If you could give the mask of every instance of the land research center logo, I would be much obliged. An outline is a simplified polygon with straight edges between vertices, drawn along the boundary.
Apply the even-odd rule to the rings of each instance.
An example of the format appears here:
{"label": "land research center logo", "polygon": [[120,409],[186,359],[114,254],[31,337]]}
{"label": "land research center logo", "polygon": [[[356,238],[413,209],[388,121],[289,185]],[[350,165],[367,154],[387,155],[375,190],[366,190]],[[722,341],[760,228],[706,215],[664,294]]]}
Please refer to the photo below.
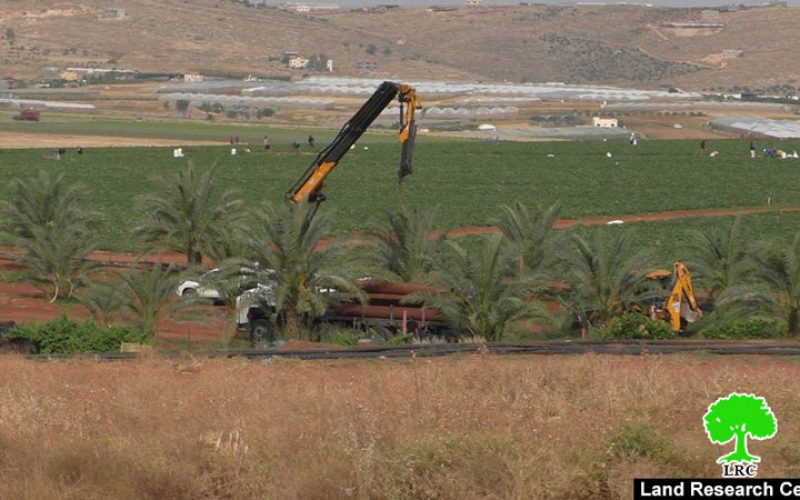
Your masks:
{"label": "land research center logo", "polygon": [[705,432],[711,444],[726,447],[725,451],[716,461],[721,467],[721,477],[711,478],[668,478],[634,479],[634,500],[655,499],[664,500],[713,498],[717,500],[788,499],[800,499],[800,478],[757,478],[762,459],[747,447],[755,441],[767,440],[777,436],[778,422],[775,414],[764,397],[753,394],[734,392],[709,404],[702,420]]}
{"label": "land research center logo", "polygon": [[748,439],[764,440],[773,438],[777,432],[777,419],[764,398],[751,394],[732,393],[726,397],[721,398],[708,406],[708,410],[703,418],[704,428],[711,443],[723,445],[734,442],[735,446],[734,451],[718,458],[717,463],[722,464],[722,477],[756,477],[761,458],[750,453],[748,449]]}

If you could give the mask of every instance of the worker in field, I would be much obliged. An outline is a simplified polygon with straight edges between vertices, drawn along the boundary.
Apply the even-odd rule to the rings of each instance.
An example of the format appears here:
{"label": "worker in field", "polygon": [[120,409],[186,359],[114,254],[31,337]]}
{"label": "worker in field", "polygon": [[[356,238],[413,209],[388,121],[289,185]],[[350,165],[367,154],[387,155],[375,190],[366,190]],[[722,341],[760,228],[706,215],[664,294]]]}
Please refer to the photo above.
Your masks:
{"label": "worker in field", "polygon": [[313,136],[311,135],[309,135],[307,140],[310,147],[311,148],[313,149],[315,146],[315,140]]}
{"label": "worker in field", "polygon": [[265,151],[266,150],[270,150],[271,148],[269,137],[268,135],[265,135],[262,142]]}
{"label": "worker in field", "polygon": [[293,150],[298,151],[300,147],[300,143],[296,141],[293,141],[292,144]]}
{"label": "worker in field", "polygon": [[750,157],[754,159],[755,157],[756,159],[756,149],[753,141],[751,141],[750,144],[749,149],[750,153]]}
{"label": "worker in field", "polygon": [[701,156],[705,156],[706,148],[706,142],[705,140],[701,140],[700,145],[699,155]]}

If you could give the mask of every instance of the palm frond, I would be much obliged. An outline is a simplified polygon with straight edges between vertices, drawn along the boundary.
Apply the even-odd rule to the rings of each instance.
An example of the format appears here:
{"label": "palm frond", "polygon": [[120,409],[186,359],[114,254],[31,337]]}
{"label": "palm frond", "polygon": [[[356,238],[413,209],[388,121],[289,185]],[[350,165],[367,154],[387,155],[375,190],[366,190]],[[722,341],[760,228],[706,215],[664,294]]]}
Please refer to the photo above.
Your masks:
{"label": "palm frond", "polygon": [[152,249],[167,249],[187,253],[187,261],[199,263],[198,257],[204,254],[219,258],[234,256],[241,249],[230,243],[237,240],[246,230],[245,220],[247,215],[237,191],[229,190],[218,193],[216,189],[216,167],[198,174],[191,162],[174,176],[161,179],[155,192],[141,196],[138,201],[138,207],[146,216],[135,231]]}

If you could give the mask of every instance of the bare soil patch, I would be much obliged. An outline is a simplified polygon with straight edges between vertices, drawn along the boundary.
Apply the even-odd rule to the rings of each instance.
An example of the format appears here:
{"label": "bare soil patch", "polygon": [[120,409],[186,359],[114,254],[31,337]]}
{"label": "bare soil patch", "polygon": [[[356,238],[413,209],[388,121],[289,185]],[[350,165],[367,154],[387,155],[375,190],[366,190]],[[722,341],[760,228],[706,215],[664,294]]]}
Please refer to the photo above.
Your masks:
{"label": "bare soil patch", "polygon": [[[50,303],[42,290],[29,283],[0,283],[0,320],[21,323],[39,323],[53,320],[65,314],[71,319],[84,320],[89,317],[89,313],[82,305],[76,304]],[[203,319],[180,321],[171,320],[164,321],[155,335],[160,339],[183,340],[194,342],[214,342],[222,340],[226,333],[233,333],[233,323],[226,318],[223,309],[210,306],[201,306]]]}
{"label": "bare soil patch", "polygon": [[33,285],[28,283],[0,283],[0,321],[14,321],[18,323],[27,322],[42,322],[52,320],[64,314],[76,319],[85,319],[88,315],[86,309],[78,305],[67,306],[48,302],[41,291]]}
{"label": "bare soil patch", "polygon": [[194,141],[147,138],[136,138],[116,137],[81,135],[42,134],[15,132],[3,132],[0,136],[0,148],[11,149],[46,148],[108,147],[134,147],[145,146],[162,147],[196,145],[219,145],[221,142],[207,141]]}
{"label": "bare soil patch", "polygon": [[[706,127],[709,117],[691,117],[680,115],[665,116],[645,115],[643,116],[628,116],[624,118],[625,125],[650,139],[667,140],[729,139],[731,134]],[[679,124],[682,128],[675,128],[675,124]]]}
{"label": "bare soil patch", "polygon": [[[617,216],[605,216],[589,217],[578,219],[559,219],[554,224],[554,228],[563,229],[577,225],[590,226],[605,225],[612,221],[620,220],[624,223],[668,221],[677,219],[690,218],[725,217],[769,213],[785,213],[800,212],[800,207],[753,207],[749,208],[714,209],[692,210],[680,210],[656,213],[636,214]],[[454,229],[449,232],[449,236],[455,238],[474,235],[496,234],[500,231],[494,226],[469,226]]]}

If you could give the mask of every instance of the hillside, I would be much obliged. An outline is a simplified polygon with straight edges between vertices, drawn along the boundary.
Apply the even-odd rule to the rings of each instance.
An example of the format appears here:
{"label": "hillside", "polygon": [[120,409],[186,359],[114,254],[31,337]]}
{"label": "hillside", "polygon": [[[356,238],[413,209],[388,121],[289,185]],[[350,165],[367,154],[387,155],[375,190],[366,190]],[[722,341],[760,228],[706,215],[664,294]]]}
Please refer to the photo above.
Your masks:
{"label": "hillside", "polygon": [[[116,67],[150,71],[202,72],[208,74],[302,75],[303,71],[290,72],[277,58],[290,49],[307,56],[322,54],[333,59],[337,75],[400,76],[404,78],[481,79],[520,81],[557,81],[603,83],[648,87],[668,85],[697,88],[794,84],[800,79],[800,67],[794,66],[793,50],[800,42],[800,8],[771,7],[712,14],[696,9],[672,9],[629,6],[591,6],[569,7],[525,6],[462,8],[445,12],[431,12],[418,7],[376,13],[346,11],[299,14],[266,7],[251,7],[224,0],[15,0],[0,5],[1,26],[0,61],[5,76],[28,78],[53,76],[50,66],[79,66]],[[357,70],[357,62],[375,62],[378,69],[370,74]],[[109,19],[108,8],[124,8],[124,19]],[[688,22],[711,24],[711,28],[683,27]],[[739,56],[723,53],[727,49],[742,50]]]}

